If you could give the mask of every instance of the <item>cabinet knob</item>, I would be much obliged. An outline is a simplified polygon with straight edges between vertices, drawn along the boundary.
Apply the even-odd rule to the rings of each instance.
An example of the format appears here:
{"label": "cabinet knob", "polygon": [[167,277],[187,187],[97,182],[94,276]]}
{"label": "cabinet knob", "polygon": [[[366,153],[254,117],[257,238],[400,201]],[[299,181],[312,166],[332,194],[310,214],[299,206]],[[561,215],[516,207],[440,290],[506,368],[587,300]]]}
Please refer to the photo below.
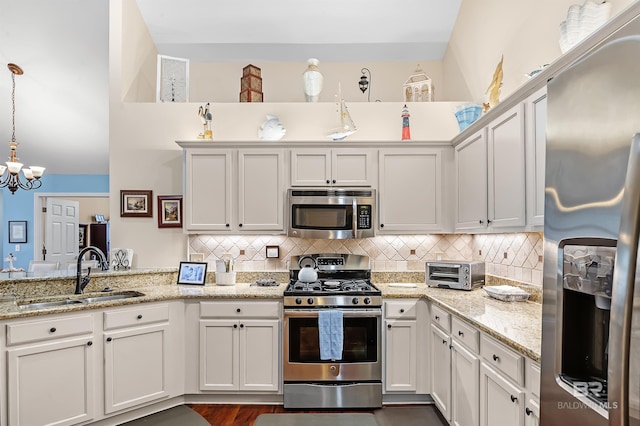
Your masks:
{"label": "cabinet knob", "polygon": [[440,318],[437,314],[435,317],[436,322],[437,320],[438,322]]}
{"label": "cabinet knob", "polygon": [[526,415],[529,416],[533,413],[533,411],[527,407],[526,406],[525,411]]}
{"label": "cabinet knob", "polygon": [[328,184],[330,184],[330,180],[327,179],[326,182]]}
{"label": "cabinet knob", "polygon": [[106,340],[107,342],[111,342],[112,340],[111,336],[110,338],[109,336]]}
{"label": "cabinet knob", "polygon": [[93,342],[92,341],[88,341],[87,344],[87,346],[92,346]]}
{"label": "cabinet knob", "polygon": [[56,328],[55,327],[51,327],[49,331],[52,333],[56,332]]}
{"label": "cabinet knob", "polygon": [[225,224],[225,227],[230,227],[230,224],[226,223],[228,224]]}
{"label": "cabinet knob", "polygon": [[462,331],[458,331],[458,335],[460,336],[464,336],[464,333]]}
{"label": "cabinet knob", "polygon": [[138,314],[140,315],[137,315],[137,318],[138,320],[143,318],[142,314]]}
{"label": "cabinet knob", "polygon": [[240,324],[240,328],[244,328],[244,324]]}
{"label": "cabinet knob", "polygon": [[389,323],[387,326],[388,329],[391,329],[392,327],[391,323],[390,325]]}
{"label": "cabinet knob", "polygon": [[336,182],[335,178],[333,181],[332,179],[332,183],[335,184]]}
{"label": "cabinet knob", "polygon": [[442,343],[446,345],[447,344],[447,340],[445,338],[444,340],[443,338]]}
{"label": "cabinet knob", "polygon": [[384,224],[380,224],[380,228],[383,228],[384,226]]}
{"label": "cabinet knob", "polygon": [[510,397],[512,402],[515,402],[513,403],[517,402],[518,398],[512,395]]}
{"label": "cabinet knob", "polygon": [[244,225],[241,223],[240,222],[239,227],[242,227]]}
{"label": "cabinet knob", "polygon": [[236,311],[238,313],[242,312],[241,311],[241,308],[237,308]]}
{"label": "cabinet knob", "polygon": [[234,323],[233,328],[237,328],[238,326],[239,325],[235,324]]}
{"label": "cabinet knob", "polygon": [[485,222],[483,220],[479,220],[479,224],[483,224]]}
{"label": "cabinet knob", "polygon": [[495,354],[493,354],[492,359],[497,362],[497,360],[498,362],[500,358]]}
{"label": "cabinet knob", "polygon": [[403,309],[402,307],[400,310],[400,313],[404,313],[405,311],[404,307]]}
{"label": "cabinet knob", "polygon": [[491,224],[492,222],[493,221],[488,219],[487,222],[487,224]]}

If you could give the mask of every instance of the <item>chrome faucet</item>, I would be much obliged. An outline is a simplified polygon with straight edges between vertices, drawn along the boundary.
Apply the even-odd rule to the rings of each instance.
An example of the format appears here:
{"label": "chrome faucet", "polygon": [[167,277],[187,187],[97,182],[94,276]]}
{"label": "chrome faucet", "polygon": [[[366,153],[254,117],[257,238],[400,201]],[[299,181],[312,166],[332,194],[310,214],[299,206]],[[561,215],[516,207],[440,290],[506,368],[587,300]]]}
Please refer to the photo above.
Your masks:
{"label": "chrome faucet", "polygon": [[81,269],[82,269],[82,262],[84,254],[88,252],[92,252],[96,254],[99,258],[99,263],[102,271],[109,269],[109,265],[105,255],[100,249],[94,246],[87,246],[80,251],[78,255],[77,262],[77,268],[76,285],[75,294],[82,294],[85,287],[89,284],[91,268],[89,266],[88,270],[87,275],[83,277]]}

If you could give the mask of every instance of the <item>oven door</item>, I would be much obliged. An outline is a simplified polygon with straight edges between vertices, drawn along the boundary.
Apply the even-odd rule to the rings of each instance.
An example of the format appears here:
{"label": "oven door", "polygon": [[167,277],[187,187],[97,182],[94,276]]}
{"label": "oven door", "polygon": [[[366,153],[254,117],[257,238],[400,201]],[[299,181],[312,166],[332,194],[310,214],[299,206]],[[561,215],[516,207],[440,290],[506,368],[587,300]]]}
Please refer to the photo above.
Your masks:
{"label": "oven door", "polygon": [[284,381],[312,381],[316,382],[331,381],[380,381],[382,374],[381,351],[381,321],[382,313],[380,308],[343,309],[343,356],[341,360],[321,360],[319,346],[318,313],[321,309],[284,309],[284,364],[283,371]]}

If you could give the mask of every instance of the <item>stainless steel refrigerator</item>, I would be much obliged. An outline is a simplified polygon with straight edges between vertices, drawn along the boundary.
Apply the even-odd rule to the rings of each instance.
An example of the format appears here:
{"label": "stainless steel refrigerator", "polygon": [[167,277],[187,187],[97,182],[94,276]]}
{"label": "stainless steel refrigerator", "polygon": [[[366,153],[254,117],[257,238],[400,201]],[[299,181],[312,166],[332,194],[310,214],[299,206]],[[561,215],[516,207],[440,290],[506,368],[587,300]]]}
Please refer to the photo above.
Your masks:
{"label": "stainless steel refrigerator", "polygon": [[540,422],[542,426],[567,425],[589,426],[618,425],[640,425],[640,269],[638,265],[638,237],[640,226],[640,93],[640,24],[637,32],[627,27],[625,34],[638,34],[610,40],[552,79],[548,84],[545,213],[544,238],[542,369]]}

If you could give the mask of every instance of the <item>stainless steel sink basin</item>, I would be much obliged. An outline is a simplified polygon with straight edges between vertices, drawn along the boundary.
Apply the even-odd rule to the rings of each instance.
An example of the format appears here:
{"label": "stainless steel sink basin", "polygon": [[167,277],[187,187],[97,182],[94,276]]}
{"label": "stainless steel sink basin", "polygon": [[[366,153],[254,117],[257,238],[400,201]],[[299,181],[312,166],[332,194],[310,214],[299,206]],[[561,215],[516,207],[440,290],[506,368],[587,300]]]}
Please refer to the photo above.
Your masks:
{"label": "stainless steel sink basin", "polygon": [[85,297],[77,297],[63,296],[63,299],[59,298],[42,301],[25,303],[18,303],[18,309],[42,309],[53,308],[71,305],[91,304],[96,303],[144,296],[143,293],[132,291],[125,291],[123,292],[111,293],[95,294]]}

